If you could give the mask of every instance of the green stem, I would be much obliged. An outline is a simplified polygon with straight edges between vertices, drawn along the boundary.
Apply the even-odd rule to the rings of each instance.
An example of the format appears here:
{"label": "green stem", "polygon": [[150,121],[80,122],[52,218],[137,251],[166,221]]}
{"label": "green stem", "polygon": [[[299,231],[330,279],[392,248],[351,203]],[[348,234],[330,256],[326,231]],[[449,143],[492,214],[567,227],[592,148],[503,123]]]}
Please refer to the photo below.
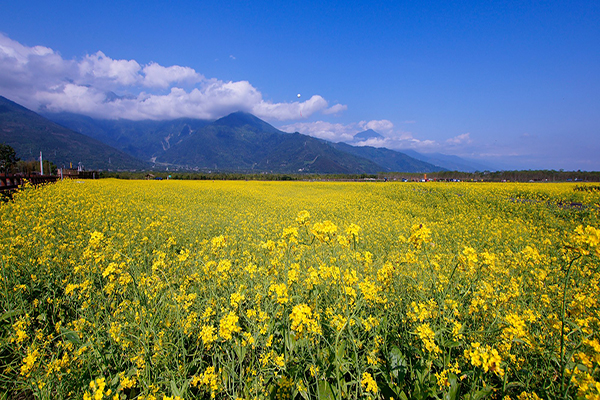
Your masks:
{"label": "green stem", "polygon": [[560,388],[560,392],[563,398],[566,398],[566,392],[564,388],[565,375],[566,361],[564,357],[565,353],[565,325],[566,305],[566,301],[569,282],[573,263],[581,256],[579,256],[570,261],[568,266],[567,271],[565,278],[563,292],[562,306],[561,311],[561,327],[560,350],[560,373],[561,379]]}

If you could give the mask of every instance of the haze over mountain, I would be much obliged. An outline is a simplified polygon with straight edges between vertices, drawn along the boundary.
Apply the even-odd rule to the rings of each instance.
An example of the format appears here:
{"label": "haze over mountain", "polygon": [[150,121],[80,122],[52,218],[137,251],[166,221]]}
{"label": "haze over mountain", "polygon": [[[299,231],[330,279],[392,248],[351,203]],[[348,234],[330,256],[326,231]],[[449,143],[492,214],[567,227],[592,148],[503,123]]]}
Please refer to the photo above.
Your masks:
{"label": "haze over mountain", "polygon": [[[406,167],[407,164],[412,164],[414,168],[418,169],[422,172],[430,172],[437,171],[441,169],[469,172],[492,170],[495,168],[474,160],[468,160],[457,156],[438,153],[420,153],[411,149],[395,150],[391,150],[385,147],[381,147],[381,143],[385,143],[385,137],[371,128],[354,135],[351,140],[344,142],[338,142],[334,147],[347,152],[367,158],[391,170],[396,171],[398,167]],[[424,162],[429,165],[429,168],[416,162],[415,161]],[[431,169],[431,165],[437,166]]]}
{"label": "haze over mountain", "polygon": [[497,170],[498,168],[494,166],[488,165],[479,161],[462,158],[457,156],[438,153],[428,153],[426,154],[417,152],[413,150],[407,149],[402,152],[415,159],[438,165],[442,165],[445,169],[451,170],[468,172]]}
{"label": "haze over mountain", "polygon": [[38,159],[41,150],[44,158],[51,161],[60,167],[67,166],[71,163],[76,167],[80,162],[88,169],[141,169],[148,168],[149,164],[118,150],[90,137],[73,131],[57,124],[5,98],[0,95],[0,143],[8,144],[15,149],[18,157],[24,160]]}

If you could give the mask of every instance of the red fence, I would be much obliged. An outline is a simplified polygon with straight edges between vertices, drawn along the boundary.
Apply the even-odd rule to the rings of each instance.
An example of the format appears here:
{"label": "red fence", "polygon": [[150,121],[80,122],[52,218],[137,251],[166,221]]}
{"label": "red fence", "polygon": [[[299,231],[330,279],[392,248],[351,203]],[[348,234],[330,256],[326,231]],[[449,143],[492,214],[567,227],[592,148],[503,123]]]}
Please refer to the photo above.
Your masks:
{"label": "red fence", "polygon": [[32,175],[28,176],[14,175],[0,175],[0,191],[7,191],[17,189],[28,181],[32,184],[36,185],[55,182],[60,177],[54,176],[50,176]]}

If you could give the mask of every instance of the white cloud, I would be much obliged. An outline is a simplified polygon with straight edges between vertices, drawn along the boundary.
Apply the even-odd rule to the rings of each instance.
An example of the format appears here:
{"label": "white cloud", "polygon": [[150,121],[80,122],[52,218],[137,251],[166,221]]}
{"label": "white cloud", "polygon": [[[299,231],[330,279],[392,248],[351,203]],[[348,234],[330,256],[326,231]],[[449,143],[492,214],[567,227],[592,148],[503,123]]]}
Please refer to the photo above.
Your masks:
{"label": "white cloud", "polygon": [[135,85],[139,84],[141,67],[135,60],[114,60],[99,51],[94,54],[88,55],[78,64],[80,73],[80,77],[74,77],[81,83],[85,83],[92,85],[102,82],[113,87]]}
{"label": "white cloud", "polygon": [[55,91],[57,86],[69,81],[71,77],[78,74],[76,64],[68,60],[63,60],[61,56],[50,49],[42,46],[26,47],[0,33],[0,93],[30,108],[37,107],[34,95],[42,88]]}
{"label": "white cloud", "polygon": [[52,91],[39,91],[33,95],[37,103],[46,105],[46,109],[51,112],[56,112],[68,110],[69,111],[95,116],[99,110],[97,105],[101,105],[105,98],[104,94],[89,87],[69,83],[62,86],[60,90]]}
{"label": "white cloud", "polygon": [[[444,147],[441,143],[433,140],[423,140],[415,138],[412,133],[393,129],[393,123],[387,120],[372,120],[349,124],[331,123],[325,121],[305,122],[299,122],[280,126],[279,129],[288,132],[296,132],[323,139],[333,142],[346,142],[358,146],[382,147],[394,150],[413,149],[418,151],[427,152],[441,151]],[[357,143],[353,141],[354,135],[367,129],[372,129],[384,136],[383,138],[371,138]]]}
{"label": "white cloud", "polygon": [[[371,121],[361,121],[357,123],[344,124],[338,123],[332,123],[324,121],[304,122],[299,122],[281,126],[280,129],[287,132],[297,132],[335,142],[353,142],[354,145],[365,146],[397,148],[400,143],[404,144],[409,143],[418,143],[419,141],[413,138],[411,134],[407,132],[393,130],[393,123],[387,120],[373,120]],[[354,135],[367,129],[372,129],[384,136],[384,138],[374,139],[370,139],[357,143],[353,141]]]}
{"label": "white cloud", "polygon": [[422,140],[415,138],[408,132],[398,132],[392,136],[384,137],[383,139],[379,138],[373,138],[357,143],[356,146],[368,146],[382,148],[386,148],[401,151],[404,149],[411,149],[424,152],[432,152],[441,150],[441,145],[437,141],[431,140]]}
{"label": "white cloud", "polygon": [[354,125],[346,125],[338,123],[331,123],[323,121],[318,121],[314,122],[300,122],[283,126],[279,128],[286,132],[297,132],[311,136],[327,140],[333,142],[338,142],[342,141],[346,142],[351,141],[354,135],[358,132]]}
{"label": "white cloud", "polygon": [[281,121],[302,119],[310,117],[314,113],[325,110],[328,106],[327,101],[322,97],[318,95],[313,95],[311,98],[303,102],[281,103],[276,103],[266,102],[262,100],[254,105],[251,110],[253,114],[261,118],[275,119]]}
{"label": "white cloud", "polygon": [[149,87],[167,88],[174,83],[187,83],[194,84],[202,81],[204,77],[191,68],[178,66],[164,67],[156,63],[150,63],[143,68],[144,78],[142,84]]}
{"label": "white cloud", "polygon": [[458,135],[452,138],[446,140],[446,143],[454,145],[468,144],[472,142],[470,138],[470,133],[463,133],[465,134]]}
{"label": "white cloud", "polygon": [[371,129],[381,134],[385,135],[390,134],[393,130],[394,126],[392,122],[388,120],[374,120],[370,121],[360,121],[359,126],[364,130]]}
{"label": "white cloud", "polygon": [[[165,67],[153,62],[143,66],[134,60],[119,60],[111,58],[100,51],[77,60],[66,60],[53,50],[42,46],[27,47],[0,33],[0,94],[34,110],[63,111],[80,113],[99,118],[152,119],[169,119],[183,117],[215,119],[239,110],[250,112],[261,118],[280,121],[305,119],[316,113],[333,114],[347,109],[346,105],[336,104],[330,107],[323,97],[316,95],[303,102],[277,103],[263,100],[261,93],[247,81],[226,81],[206,78],[192,68],[177,65]],[[111,91],[125,96],[114,99],[114,95],[106,95]]]}
{"label": "white cloud", "polygon": [[14,58],[18,62],[22,64],[27,63],[30,56],[45,56],[54,54],[52,49],[42,46],[27,47],[17,42],[12,40],[4,35],[0,34],[0,51],[5,57]]}
{"label": "white cloud", "polygon": [[333,114],[335,115],[347,110],[347,105],[346,105],[337,104],[333,106],[322,111],[323,114],[328,114],[326,115]]}

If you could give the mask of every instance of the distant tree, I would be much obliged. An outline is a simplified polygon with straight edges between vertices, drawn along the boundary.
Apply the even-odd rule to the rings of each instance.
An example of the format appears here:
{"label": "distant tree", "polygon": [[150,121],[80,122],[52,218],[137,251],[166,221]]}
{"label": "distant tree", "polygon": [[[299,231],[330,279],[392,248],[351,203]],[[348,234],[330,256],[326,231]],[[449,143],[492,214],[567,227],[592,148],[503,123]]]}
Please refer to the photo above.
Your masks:
{"label": "distant tree", "polygon": [[[28,174],[35,173],[33,172],[40,173],[40,164],[38,160],[33,160],[27,161],[19,160],[13,168],[14,171],[23,173]],[[43,168],[46,173],[56,174],[58,169],[56,165],[48,160],[43,160]]]}
{"label": "distant tree", "polygon": [[12,169],[12,168],[19,160],[14,149],[11,146],[0,143],[0,172],[5,174]]}

